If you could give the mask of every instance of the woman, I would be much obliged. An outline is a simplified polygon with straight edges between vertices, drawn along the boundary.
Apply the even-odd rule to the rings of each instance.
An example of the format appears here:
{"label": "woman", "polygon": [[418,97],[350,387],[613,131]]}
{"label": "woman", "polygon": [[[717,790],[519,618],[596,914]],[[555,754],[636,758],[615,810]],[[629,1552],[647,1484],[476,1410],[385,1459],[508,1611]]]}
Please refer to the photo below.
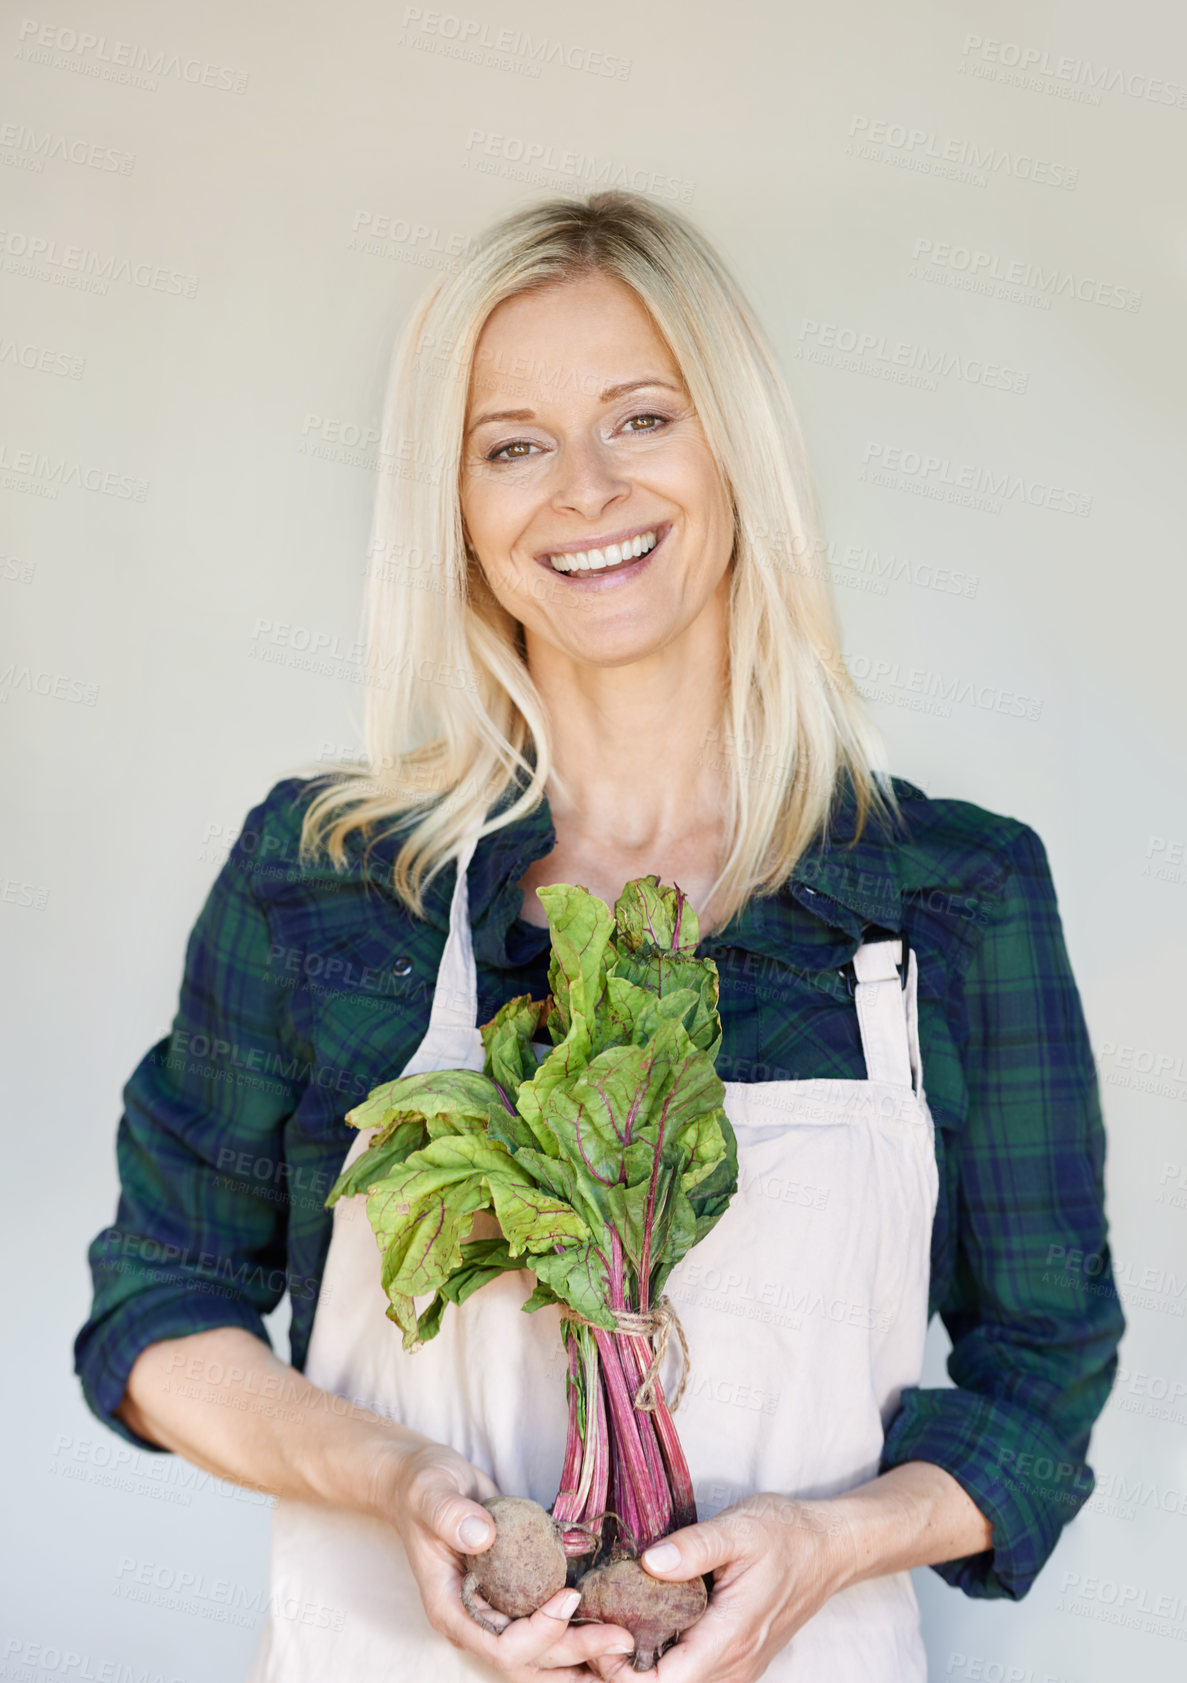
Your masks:
{"label": "woman", "polygon": [[[578,881],[613,903],[627,880],[654,872],[688,893],[720,973],[726,1107],[739,1138],[739,1194],[669,1284],[692,1347],[691,1385],[676,1420],[697,1487],[700,1518],[645,1557],[656,1577],[715,1575],[709,1612],[658,1660],[659,1683],[921,1679],[926,1668],[909,1568],[929,1564],[971,1596],[1023,1596],[1093,1482],[1083,1455],[1112,1381],[1123,1323],[1108,1262],[1096,1076],[1042,842],[1026,824],[892,780],[839,653],[799,433],[775,360],[736,285],[700,234],[675,213],[624,194],[540,203],[504,218],[431,290],[395,348],[368,607],[367,768],[337,779],[283,781],[248,818],[191,937],[178,1018],[126,1087],[118,1221],[91,1245],[97,1295],[75,1355],[89,1405],[126,1438],[276,1494],[271,1602],[253,1680],[615,1676],[633,1643],[622,1628],[569,1623],[571,1593],[491,1635],[460,1606],[460,1553],[488,1547],[493,1531],[480,1502],[499,1488],[552,1500],[564,1427],[559,1341],[541,1313],[523,1316],[524,1276],[509,1275],[448,1314],[440,1338],[410,1357],[384,1315],[376,1249],[356,1199],[323,1205],[353,1139],[344,1112],[379,1081],[408,1070],[481,1065],[478,1025],[514,994],[547,992],[547,926],[535,888]],[[938,1309],[953,1339],[952,1388],[919,1386],[925,1327]],[[292,1367],[272,1355],[262,1319],[289,1289]],[[1098,1258],[1088,1296],[1050,1262],[1071,1247]]]}

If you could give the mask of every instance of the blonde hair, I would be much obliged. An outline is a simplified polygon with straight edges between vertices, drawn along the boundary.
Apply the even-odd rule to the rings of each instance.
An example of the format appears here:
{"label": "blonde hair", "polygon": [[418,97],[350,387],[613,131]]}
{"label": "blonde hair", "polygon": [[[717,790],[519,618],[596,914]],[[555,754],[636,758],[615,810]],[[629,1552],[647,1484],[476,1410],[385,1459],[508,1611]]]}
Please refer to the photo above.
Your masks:
{"label": "blonde hair", "polygon": [[463,536],[459,489],[467,395],[476,342],[490,312],[508,297],[596,272],[615,277],[636,292],[671,348],[732,500],[737,532],[731,566],[727,689],[718,743],[730,850],[710,895],[722,924],[754,893],[773,892],[827,827],[846,771],[852,781],[858,835],[871,813],[899,816],[881,741],[841,657],[820,521],[798,422],[775,355],[739,286],[705,237],[678,212],[629,193],[603,190],[583,199],[551,198],[503,215],[427,291],[395,343],[386,398],[365,605],[365,763],[329,774],[302,822],[302,853],[346,866],[346,839],[408,829],[394,861],[393,889],[418,918],[424,914],[423,891],[473,829],[484,835],[527,816],[543,798],[551,767],[550,720],[523,657],[519,624],[495,599]]}

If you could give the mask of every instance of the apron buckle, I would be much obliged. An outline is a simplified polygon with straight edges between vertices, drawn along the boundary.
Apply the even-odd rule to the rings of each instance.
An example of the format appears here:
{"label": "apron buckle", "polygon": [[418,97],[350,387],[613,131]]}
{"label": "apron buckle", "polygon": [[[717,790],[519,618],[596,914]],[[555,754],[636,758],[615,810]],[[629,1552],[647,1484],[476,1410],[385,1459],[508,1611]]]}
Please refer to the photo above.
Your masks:
{"label": "apron buckle", "polygon": [[[897,932],[887,932],[885,938],[898,938],[901,942],[901,956],[898,966],[900,973],[900,985],[904,991],[907,985],[908,957],[911,949],[908,935],[905,929]],[[851,999],[855,999],[857,985],[855,968],[852,959],[840,968],[839,973],[845,984],[847,993]],[[867,936],[867,930],[863,929],[862,939],[863,943]]]}

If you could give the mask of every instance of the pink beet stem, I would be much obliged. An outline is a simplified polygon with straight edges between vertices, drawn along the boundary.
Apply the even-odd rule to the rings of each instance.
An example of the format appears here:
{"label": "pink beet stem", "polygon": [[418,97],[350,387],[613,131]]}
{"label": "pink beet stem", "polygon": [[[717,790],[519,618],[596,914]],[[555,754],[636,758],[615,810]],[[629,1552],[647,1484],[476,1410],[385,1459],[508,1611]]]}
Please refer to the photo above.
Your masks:
{"label": "pink beet stem", "polygon": [[579,1425],[580,1393],[582,1374],[575,1332],[567,1332],[565,1336],[568,1349],[569,1369],[568,1382],[569,1404],[569,1417],[565,1459],[558,1496],[552,1508],[553,1517],[560,1521],[581,1516],[581,1496],[579,1482],[585,1456]]}
{"label": "pink beet stem", "polygon": [[657,1467],[654,1474],[645,1446],[646,1436],[651,1433],[654,1444],[653,1430],[645,1415],[635,1410],[632,1391],[627,1384],[619,1348],[620,1338],[595,1329],[607,1387],[608,1407],[614,1421],[617,1458],[625,1474],[624,1496],[628,1488],[633,1498],[634,1520],[623,1513],[642,1548],[666,1532],[671,1512],[671,1499],[662,1470]]}
{"label": "pink beet stem", "polygon": [[[696,1508],[690,1473],[673,1418],[665,1400],[662,1384],[656,1377],[656,1407],[651,1417],[665,1465],[667,1488],[671,1498],[672,1512],[671,1525],[673,1529],[696,1523]],[[630,1351],[640,1383],[653,1354],[647,1341],[637,1337],[631,1337],[623,1340]]]}
{"label": "pink beet stem", "polygon": [[[574,1339],[570,1344],[570,1419],[562,1486],[553,1511],[559,1521],[579,1519],[600,1533],[608,1493],[621,1524],[640,1551],[673,1529],[696,1522],[696,1507],[690,1473],[661,1384],[657,1381],[655,1410],[636,1410],[633,1398],[653,1357],[648,1339],[582,1328],[594,1334],[586,1363],[577,1364]],[[637,1286],[639,1312],[649,1308],[652,1235],[669,1096],[661,1113],[648,1195]],[[611,1257],[604,1261],[608,1306],[621,1311],[630,1307],[621,1234],[610,1226]],[[566,1554],[587,1553],[590,1539],[580,1531],[564,1533]],[[686,898],[678,888],[672,951],[678,953]],[[580,1441],[577,1387],[583,1387],[586,1422],[585,1442]],[[625,1124],[624,1146],[630,1145],[636,1108],[633,1104]],[[659,990],[662,994],[664,963],[660,955]]]}
{"label": "pink beet stem", "polygon": [[[633,1410],[633,1398],[638,1386],[638,1381],[631,1387],[632,1415],[646,1459],[649,1477],[659,1510],[667,1513],[671,1505],[666,1475],[652,1420],[646,1411]],[[621,1239],[616,1230],[612,1230],[610,1297],[612,1308],[627,1309],[631,1307],[626,1288],[626,1270]],[[625,1353],[633,1342],[631,1335],[616,1335],[615,1340],[625,1379],[629,1382],[633,1364]]]}
{"label": "pink beet stem", "polygon": [[600,1539],[608,1492],[610,1463],[609,1427],[600,1375],[593,1386],[596,1403],[596,1429],[592,1458],[592,1472],[587,1503],[581,1518],[586,1526],[595,1529]]}

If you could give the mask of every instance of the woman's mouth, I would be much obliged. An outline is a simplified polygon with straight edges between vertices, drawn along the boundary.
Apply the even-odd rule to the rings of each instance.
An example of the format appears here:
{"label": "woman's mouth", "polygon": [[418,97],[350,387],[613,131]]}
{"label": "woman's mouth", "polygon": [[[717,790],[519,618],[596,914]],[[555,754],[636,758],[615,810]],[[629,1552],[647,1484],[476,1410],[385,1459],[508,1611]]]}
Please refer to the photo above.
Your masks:
{"label": "woman's mouth", "polygon": [[602,547],[579,551],[571,550],[545,555],[541,560],[550,570],[574,584],[591,585],[636,575],[642,571],[669,531],[671,522],[664,522]]}

